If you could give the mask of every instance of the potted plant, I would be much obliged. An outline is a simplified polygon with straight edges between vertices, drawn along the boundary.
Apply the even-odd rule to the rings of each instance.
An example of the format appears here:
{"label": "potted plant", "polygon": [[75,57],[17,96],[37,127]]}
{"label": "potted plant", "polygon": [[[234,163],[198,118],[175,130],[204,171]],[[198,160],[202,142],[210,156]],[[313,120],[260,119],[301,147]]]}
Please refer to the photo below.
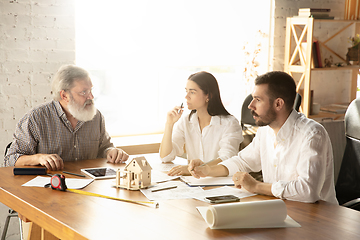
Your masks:
{"label": "potted plant", "polygon": [[360,41],[360,35],[358,34],[357,33],[354,37],[350,37],[349,39],[352,45],[352,47],[348,48],[348,52],[346,55],[346,61],[348,65],[352,65],[350,63],[350,61],[353,61],[354,64],[358,64],[360,55],[360,49],[359,45]]}

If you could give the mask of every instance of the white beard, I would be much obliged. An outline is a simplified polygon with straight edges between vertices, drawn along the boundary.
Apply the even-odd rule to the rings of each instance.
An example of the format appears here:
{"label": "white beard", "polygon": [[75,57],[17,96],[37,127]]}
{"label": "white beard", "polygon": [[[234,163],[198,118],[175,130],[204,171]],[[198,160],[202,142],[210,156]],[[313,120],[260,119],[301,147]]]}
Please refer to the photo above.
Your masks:
{"label": "white beard", "polygon": [[80,105],[76,103],[72,97],[68,105],[68,110],[71,115],[78,120],[84,122],[92,120],[96,114],[97,109],[95,108],[94,101],[91,99],[87,100],[83,106]]}

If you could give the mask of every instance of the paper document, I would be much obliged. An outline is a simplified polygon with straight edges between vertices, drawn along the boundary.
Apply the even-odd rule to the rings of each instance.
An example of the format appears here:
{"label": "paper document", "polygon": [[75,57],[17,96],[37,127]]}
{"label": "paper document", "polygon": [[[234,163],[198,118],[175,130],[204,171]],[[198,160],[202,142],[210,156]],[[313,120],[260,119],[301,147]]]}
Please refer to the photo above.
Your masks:
{"label": "paper document", "polygon": [[207,177],[198,179],[192,176],[181,176],[180,179],[190,186],[233,186],[234,184],[233,180],[232,182],[232,177]]}
{"label": "paper document", "polygon": [[151,176],[152,182],[156,182],[157,183],[173,180],[177,179],[181,176],[172,176],[166,175],[168,174],[160,171],[152,170]]}
{"label": "paper document", "polygon": [[287,215],[287,211],[285,203],[279,199],[275,200],[270,200],[250,202],[242,202],[213,205],[206,207],[197,207],[198,210],[211,229],[226,229],[249,228],[275,228],[298,227],[302,226]]}
{"label": "paper document", "polygon": [[[164,183],[160,183],[155,186],[145,189],[140,189],[140,190],[149,200],[158,201],[162,200],[179,199],[183,199],[192,198],[193,195],[197,194],[201,194],[201,192],[205,191],[201,188],[192,188],[188,186],[182,182],[178,181],[169,181]],[[154,192],[151,190],[161,189],[165,189],[168,188],[170,189],[160,191],[156,191]],[[172,188],[175,187],[176,185],[176,188]]]}
{"label": "paper document", "polygon": [[173,167],[178,166],[178,164],[170,163],[151,163],[151,166],[153,169],[154,170],[165,172],[166,172],[170,171]]}
{"label": "paper document", "polygon": [[[65,178],[65,181],[67,188],[74,189],[81,189],[83,188],[95,180],[93,179],[87,179],[69,178]],[[38,176],[33,179],[22,185],[22,186],[29,187],[43,187],[50,182],[51,177],[44,177]]]}

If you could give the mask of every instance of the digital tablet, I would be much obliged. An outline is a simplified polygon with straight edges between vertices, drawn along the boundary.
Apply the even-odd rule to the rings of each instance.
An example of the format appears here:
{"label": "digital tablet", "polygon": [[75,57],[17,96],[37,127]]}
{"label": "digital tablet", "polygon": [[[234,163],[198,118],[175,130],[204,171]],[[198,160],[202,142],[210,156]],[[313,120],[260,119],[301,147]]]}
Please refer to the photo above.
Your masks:
{"label": "digital tablet", "polygon": [[98,179],[116,178],[116,170],[111,168],[103,167],[99,167],[101,168],[91,168],[81,169],[81,173],[82,172],[87,175],[91,177],[91,178]]}

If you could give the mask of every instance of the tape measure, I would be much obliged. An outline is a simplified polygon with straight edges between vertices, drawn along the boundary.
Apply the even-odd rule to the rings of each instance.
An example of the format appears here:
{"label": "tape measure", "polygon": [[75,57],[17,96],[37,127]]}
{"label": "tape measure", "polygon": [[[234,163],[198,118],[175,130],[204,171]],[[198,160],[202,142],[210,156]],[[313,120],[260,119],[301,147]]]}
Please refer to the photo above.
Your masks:
{"label": "tape measure", "polygon": [[145,201],[141,201],[125,199],[107,196],[105,195],[87,192],[82,190],[75,189],[71,189],[67,188],[65,181],[65,176],[61,174],[55,174],[51,177],[50,184],[52,189],[54,190],[67,191],[84,195],[91,196],[100,197],[115,200],[139,204],[155,204],[156,209],[157,208],[159,207],[159,203],[155,202]]}
{"label": "tape measure", "polygon": [[56,190],[65,191],[67,188],[65,181],[65,176],[60,174],[56,174],[51,177],[51,179],[50,184],[52,189]]}

